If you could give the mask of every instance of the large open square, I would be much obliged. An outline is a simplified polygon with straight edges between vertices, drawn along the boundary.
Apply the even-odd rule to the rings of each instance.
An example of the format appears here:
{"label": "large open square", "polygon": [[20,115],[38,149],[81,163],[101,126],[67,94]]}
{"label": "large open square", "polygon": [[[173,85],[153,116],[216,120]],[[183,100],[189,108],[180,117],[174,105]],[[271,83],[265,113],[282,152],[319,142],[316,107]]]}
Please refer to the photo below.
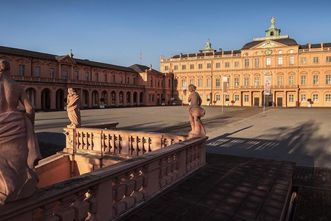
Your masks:
{"label": "large open square", "polygon": [[[314,109],[307,108],[303,109],[291,108],[293,109],[268,109],[264,112],[262,108],[236,108],[226,107],[222,113],[222,107],[209,107],[205,107],[207,114],[203,120],[209,137],[208,144],[208,152],[240,156],[263,158],[278,160],[293,161],[299,166],[318,167],[331,167],[331,122],[329,119],[331,109],[326,108]],[[83,125],[111,122],[119,122],[118,129],[156,132],[166,132],[178,134],[186,134],[190,129],[187,116],[188,110],[188,106],[172,106],[168,107],[153,107],[123,108],[88,110],[82,111],[82,119]],[[63,132],[63,128],[69,123],[65,112],[41,112],[36,114],[36,130],[44,150],[56,144],[61,149],[66,141]]]}

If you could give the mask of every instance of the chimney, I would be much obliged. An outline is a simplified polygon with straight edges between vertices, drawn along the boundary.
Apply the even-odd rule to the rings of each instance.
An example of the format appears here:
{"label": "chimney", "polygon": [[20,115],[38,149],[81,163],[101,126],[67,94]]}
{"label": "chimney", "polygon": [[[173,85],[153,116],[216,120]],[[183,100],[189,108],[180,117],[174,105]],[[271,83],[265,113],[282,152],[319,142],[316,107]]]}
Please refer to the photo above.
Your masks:
{"label": "chimney", "polygon": [[149,70],[152,70],[152,64],[149,65]]}

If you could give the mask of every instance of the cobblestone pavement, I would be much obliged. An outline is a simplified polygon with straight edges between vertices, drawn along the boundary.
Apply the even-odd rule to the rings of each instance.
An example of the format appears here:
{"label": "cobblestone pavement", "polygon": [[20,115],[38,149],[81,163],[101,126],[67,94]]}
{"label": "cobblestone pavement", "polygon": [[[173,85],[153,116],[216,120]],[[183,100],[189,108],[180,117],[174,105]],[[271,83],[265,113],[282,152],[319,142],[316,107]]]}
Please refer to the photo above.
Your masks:
{"label": "cobblestone pavement", "polygon": [[219,220],[225,221],[232,220],[278,220],[286,214],[286,207],[294,169],[293,164],[286,162],[274,161],[250,158],[246,158],[226,156],[222,155],[207,154],[207,165],[195,173],[183,182],[152,200],[141,208],[134,211],[122,220],[132,220],[136,221],[141,220]]}

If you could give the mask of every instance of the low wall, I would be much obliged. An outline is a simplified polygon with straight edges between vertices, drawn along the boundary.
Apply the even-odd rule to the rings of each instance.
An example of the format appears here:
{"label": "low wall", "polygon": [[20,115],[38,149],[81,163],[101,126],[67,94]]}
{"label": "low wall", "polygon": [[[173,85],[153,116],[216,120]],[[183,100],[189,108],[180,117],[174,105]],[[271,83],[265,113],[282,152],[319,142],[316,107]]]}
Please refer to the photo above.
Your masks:
{"label": "low wall", "polygon": [[59,183],[38,191],[30,198],[23,200],[10,203],[0,207],[0,220],[29,221],[57,221],[90,220],[106,221],[115,219],[128,212],[147,201],[184,178],[204,165],[205,165],[205,148],[204,143],[207,138],[197,138],[172,145],[171,147],[158,150],[114,165],[110,167],[106,167],[90,173]]}
{"label": "low wall", "polygon": [[40,188],[54,184],[68,179],[71,178],[71,165],[70,157],[67,155],[60,154],[56,154],[39,161],[39,163],[36,167],[36,172],[38,175],[39,180],[38,185],[39,189]]}

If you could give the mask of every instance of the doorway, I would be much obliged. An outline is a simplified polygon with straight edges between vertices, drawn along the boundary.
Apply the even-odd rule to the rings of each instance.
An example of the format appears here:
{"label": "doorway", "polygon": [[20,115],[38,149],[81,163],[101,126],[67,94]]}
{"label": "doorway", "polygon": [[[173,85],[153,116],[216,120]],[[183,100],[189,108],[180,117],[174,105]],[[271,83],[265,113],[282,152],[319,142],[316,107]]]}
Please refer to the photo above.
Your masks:
{"label": "doorway", "polygon": [[282,107],[283,105],[283,98],[281,97],[277,97],[277,107]]}
{"label": "doorway", "polygon": [[259,97],[254,97],[254,106],[259,106]]}

